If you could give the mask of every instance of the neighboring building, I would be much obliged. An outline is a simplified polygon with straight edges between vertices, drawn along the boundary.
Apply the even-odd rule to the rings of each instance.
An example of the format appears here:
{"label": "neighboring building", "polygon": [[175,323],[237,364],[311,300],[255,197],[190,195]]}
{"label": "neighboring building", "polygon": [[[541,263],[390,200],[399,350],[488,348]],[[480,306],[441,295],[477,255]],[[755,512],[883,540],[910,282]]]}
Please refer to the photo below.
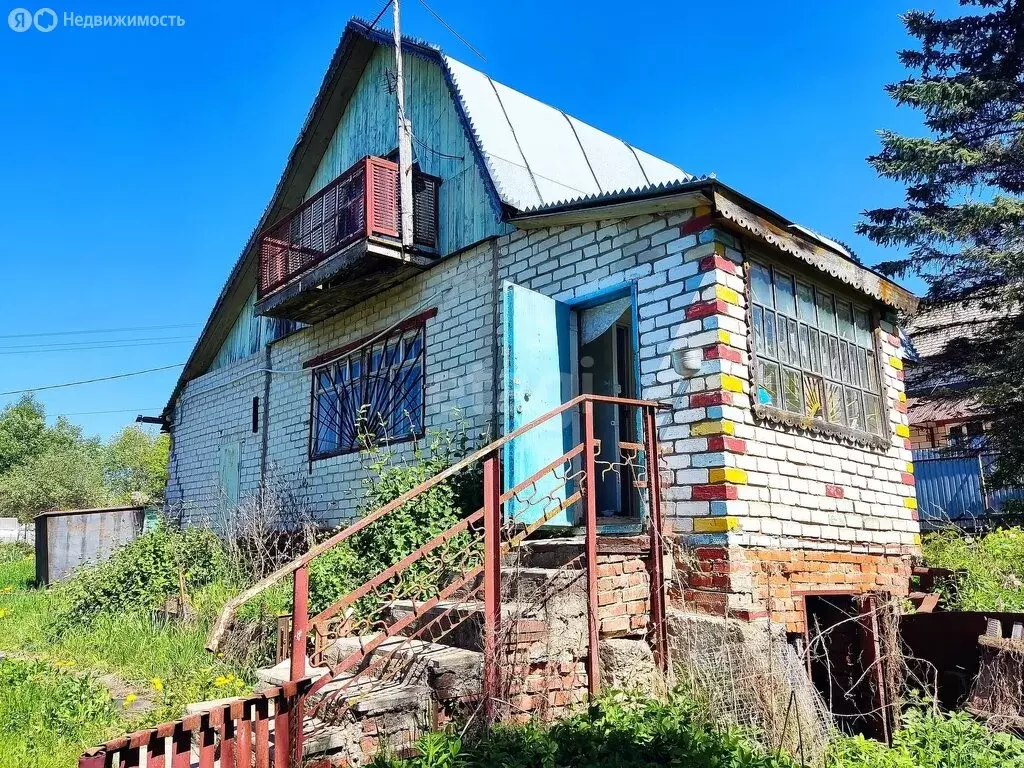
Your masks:
{"label": "neighboring building", "polygon": [[1000,306],[987,304],[983,298],[922,307],[909,321],[906,330],[912,350],[913,363],[908,365],[906,385],[912,445],[914,449],[965,447],[978,444],[986,432],[986,409],[974,398],[973,390],[979,383],[964,373],[962,353],[974,339],[984,338],[992,327],[1006,312]]}
{"label": "neighboring building", "polygon": [[[841,246],[789,221],[713,178],[698,178],[508,87],[422,43],[406,41],[406,108],[415,138],[415,250],[403,254],[396,226],[396,128],[390,36],[353,21],[349,23],[273,198],[230,276],[164,413],[173,438],[168,504],[187,520],[225,513],[271,478],[326,524],[352,519],[364,471],[354,429],[360,411],[393,438],[466,424],[475,436],[494,436],[524,423],[584,389],[664,401],[672,406],[660,421],[664,508],[673,531],[693,550],[682,596],[705,610],[755,618],[769,610],[794,633],[804,628],[803,595],[818,592],[905,592],[919,538],[896,311],[912,311],[916,301],[905,290],[855,263]],[[602,491],[601,511],[623,530],[636,530],[638,521],[623,492]],[[701,368],[690,376],[676,373],[684,350],[700,350]]]}

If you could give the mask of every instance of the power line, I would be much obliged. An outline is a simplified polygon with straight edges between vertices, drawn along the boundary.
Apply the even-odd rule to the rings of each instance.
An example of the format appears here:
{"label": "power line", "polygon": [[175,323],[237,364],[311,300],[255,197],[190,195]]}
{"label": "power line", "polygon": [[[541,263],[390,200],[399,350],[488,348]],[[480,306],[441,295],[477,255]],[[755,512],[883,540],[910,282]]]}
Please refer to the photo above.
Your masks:
{"label": "power line", "polygon": [[180,363],[154,368],[97,378],[96,379],[84,380],[59,384],[42,386],[18,390],[0,392],[0,396],[23,394],[60,388],[64,388],[130,377],[173,368],[182,367],[185,363]]}
{"label": "power line", "polygon": [[40,337],[74,335],[127,332],[132,331],[177,329],[182,328],[195,327],[199,324],[193,323],[186,324],[167,325],[157,326],[140,326],[102,329],[91,329],[50,332],[44,332],[13,334],[6,334],[0,335],[0,339],[6,339]]}
{"label": "power line", "polygon": [[180,341],[191,340],[193,336],[146,336],[142,337],[118,338],[105,339],[99,338],[82,339],[69,341],[31,341],[20,344],[0,345],[0,350],[39,349],[50,349],[73,348],[85,345],[116,343],[143,343],[157,341]]}
{"label": "power line", "polygon": [[452,27],[435,11],[423,0],[419,0],[422,6],[468,48],[482,60],[486,62],[486,58],[472,45]]}
{"label": "power line", "polygon": [[42,347],[0,348],[0,356],[28,354],[46,354],[69,353],[83,351],[117,349],[124,349],[144,347],[163,346],[186,343],[186,340],[163,340],[157,341],[126,343],[109,342],[92,345],[78,345],[64,348]]}
{"label": "power line", "polygon": [[81,412],[74,412],[54,414],[57,416],[62,416],[66,417],[71,416],[108,414],[121,413],[138,413],[148,411],[154,411],[161,410],[162,406],[157,407],[137,408],[124,409],[104,410]]}
{"label": "power line", "polygon": [[378,22],[386,11],[391,5],[392,0],[388,0],[385,4],[369,26],[369,30],[373,30]]}

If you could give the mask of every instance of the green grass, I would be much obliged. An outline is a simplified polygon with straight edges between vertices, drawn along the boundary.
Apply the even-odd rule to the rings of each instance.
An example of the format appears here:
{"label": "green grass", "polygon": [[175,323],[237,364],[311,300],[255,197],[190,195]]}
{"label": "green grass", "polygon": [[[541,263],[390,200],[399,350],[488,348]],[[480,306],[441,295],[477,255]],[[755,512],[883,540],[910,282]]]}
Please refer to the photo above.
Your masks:
{"label": "green grass", "polygon": [[[0,759],[0,767],[35,765],[29,751],[36,749],[61,755],[63,761],[37,763],[41,766],[71,765],[81,751],[117,734],[180,717],[188,703],[246,693],[254,680],[254,668],[213,656],[203,647],[210,624],[234,588],[218,581],[199,590],[190,598],[195,612],[195,621],[179,623],[155,623],[149,610],[99,614],[87,621],[62,622],[60,592],[33,588],[34,564],[32,557],[0,544],[0,650],[13,656],[5,664],[32,664],[32,675],[12,675],[6,686],[0,676],[0,751],[21,756],[11,764]],[[68,727],[53,743],[38,733],[35,723],[45,722],[48,702],[65,696],[71,679],[115,693],[108,697],[112,719],[104,712],[84,710],[82,727]],[[24,718],[4,717],[5,711],[35,713]],[[87,722],[94,713],[96,722]]]}

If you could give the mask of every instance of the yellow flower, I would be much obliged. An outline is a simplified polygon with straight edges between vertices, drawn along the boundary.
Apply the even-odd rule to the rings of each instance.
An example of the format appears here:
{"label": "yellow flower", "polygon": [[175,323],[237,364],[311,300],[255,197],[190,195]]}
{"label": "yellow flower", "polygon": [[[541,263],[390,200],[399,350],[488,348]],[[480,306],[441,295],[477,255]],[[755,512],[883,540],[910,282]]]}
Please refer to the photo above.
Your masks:
{"label": "yellow flower", "polygon": [[151,681],[153,688],[157,691],[164,691],[164,684],[161,678],[153,678]]}
{"label": "yellow flower", "polygon": [[4,593],[10,593],[14,590],[12,585],[7,585],[9,586],[4,587],[2,591]]}
{"label": "yellow flower", "polygon": [[124,698],[123,704],[126,707],[130,706],[137,698],[136,694],[130,693]]}
{"label": "yellow flower", "polygon": [[223,676],[218,676],[214,682],[214,687],[223,687],[229,683],[228,679]]}
{"label": "yellow flower", "polygon": [[0,619],[1,619],[7,616],[9,612],[7,609],[0,609]]}

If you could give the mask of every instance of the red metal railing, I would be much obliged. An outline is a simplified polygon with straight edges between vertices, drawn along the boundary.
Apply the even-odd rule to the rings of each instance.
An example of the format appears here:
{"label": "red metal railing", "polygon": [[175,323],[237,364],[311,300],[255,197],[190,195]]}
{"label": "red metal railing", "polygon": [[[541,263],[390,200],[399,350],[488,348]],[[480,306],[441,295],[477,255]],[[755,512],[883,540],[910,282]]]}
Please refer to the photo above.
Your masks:
{"label": "red metal railing", "polygon": [[[502,622],[517,622],[503,613],[503,570],[508,558],[538,527],[577,506],[577,524],[585,527],[587,626],[586,689],[592,697],[601,690],[598,668],[597,480],[611,473],[631,472],[633,488],[645,489],[648,513],[650,596],[650,642],[661,670],[668,669],[659,472],[651,471],[658,453],[655,417],[661,403],[584,394],[572,400],[468,456],[308,551],[229,601],[209,635],[207,649],[216,652],[238,607],[288,576],[293,575],[293,623],[290,676],[295,683],[262,696],[117,740],[82,758],[81,768],[139,764],[111,762],[123,749],[147,748],[177,733],[183,749],[185,733],[197,736],[201,747],[211,740],[230,749],[241,722],[252,722],[257,744],[267,743],[267,733],[268,709],[258,701],[273,700],[274,733],[288,734],[273,745],[275,768],[287,766],[282,750],[286,745],[296,766],[302,754],[303,730],[297,725],[331,707],[332,718],[354,698],[350,689],[367,682],[360,674],[369,658],[376,670],[385,670],[421,637],[436,642],[461,628],[472,613],[460,609],[482,603],[482,668],[480,702],[489,721],[503,716],[498,707],[516,681],[503,679],[502,670],[517,668],[509,662]],[[464,471],[478,465],[482,471],[483,506],[413,552],[398,559],[369,580],[311,618],[308,609],[308,567],[314,559]],[[581,441],[510,489],[503,489],[500,456],[503,447],[551,419],[564,419],[580,416]],[[642,443],[620,443],[618,450],[605,452],[595,432],[595,403],[638,409]],[[351,640],[351,650],[341,654],[312,680],[306,677],[307,662],[324,665],[323,648],[309,646],[311,629],[317,638]],[[429,573],[428,584],[413,577],[417,570]],[[393,611],[399,603],[409,605],[405,612]]]}
{"label": "red metal railing", "polygon": [[[358,239],[373,236],[397,239],[400,235],[400,220],[397,164],[377,157],[365,157],[323,189],[285,217],[261,232],[258,239],[259,255],[258,297],[262,299]],[[437,248],[437,196],[439,180],[431,176],[413,172],[414,244],[425,248]]]}

